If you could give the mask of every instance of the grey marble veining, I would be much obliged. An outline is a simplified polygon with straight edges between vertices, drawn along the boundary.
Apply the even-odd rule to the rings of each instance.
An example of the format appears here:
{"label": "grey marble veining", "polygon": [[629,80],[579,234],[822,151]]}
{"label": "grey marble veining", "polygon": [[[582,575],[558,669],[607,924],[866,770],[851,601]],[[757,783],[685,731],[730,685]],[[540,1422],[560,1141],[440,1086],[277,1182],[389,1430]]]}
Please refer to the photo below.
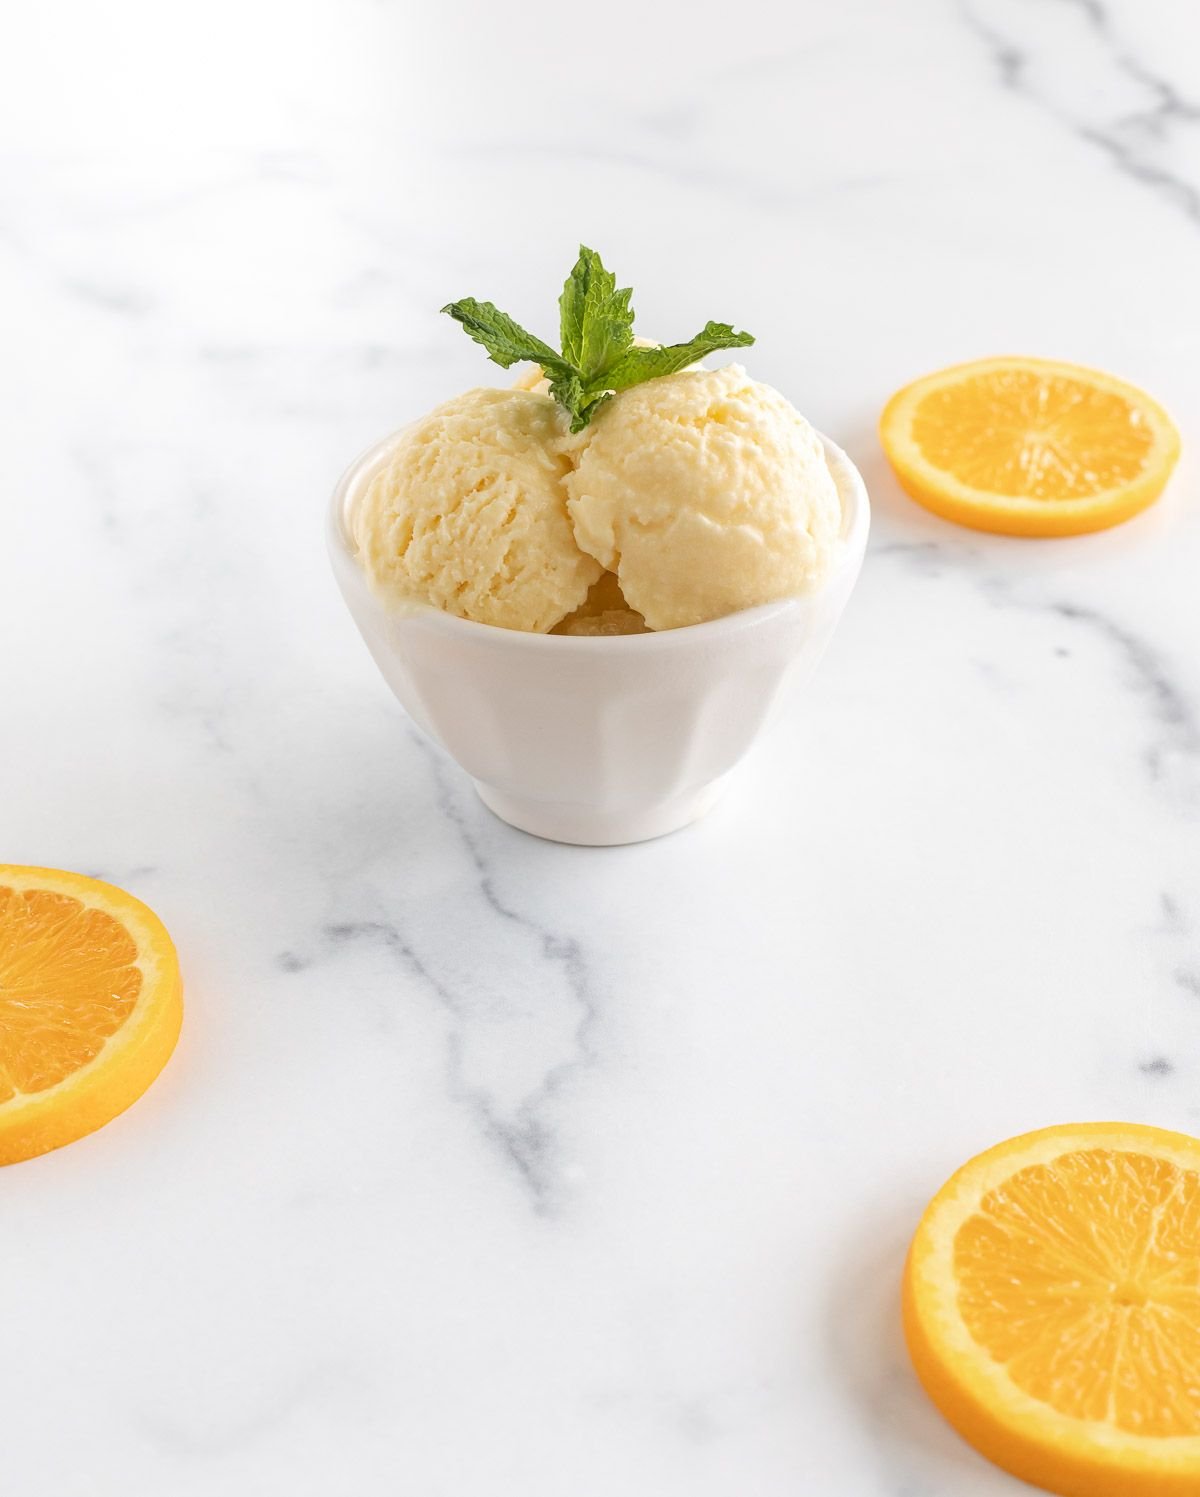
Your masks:
{"label": "grey marble veining", "polygon": [[[1002,85],[1028,99],[1108,157],[1121,172],[1163,197],[1200,225],[1200,99],[1140,60],[1128,47],[1113,11],[1099,0],[1048,0],[1038,7],[1025,0],[964,0],[962,13],[975,34],[987,45]],[[1055,9],[1069,12],[1068,23],[1053,25],[1057,45],[1052,52],[1045,47],[1043,27]]]}
{"label": "grey marble veining", "polygon": [[343,948],[361,945],[381,951],[451,1016],[444,1046],[447,1095],[466,1112],[487,1146],[512,1167],[517,1187],[537,1214],[553,1213],[560,1184],[553,1113],[556,1103],[578,1073],[598,1062],[593,1033],[598,1017],[598,998],[585,949],[578,938],[550,927],[506,892],[502,875],[486,852],[475,826],[478,817],[473,796],[439,752],[413,730],[408,738],[419,757],[446,840],[453,849],[454,878],[434,908],[407,909],[422,900],[416,891],[364,886],[355,901],[363,915],[326,922],[316,934],[312,949],[280,951],[275,960],[280,971],[298,973],[336,962]]}

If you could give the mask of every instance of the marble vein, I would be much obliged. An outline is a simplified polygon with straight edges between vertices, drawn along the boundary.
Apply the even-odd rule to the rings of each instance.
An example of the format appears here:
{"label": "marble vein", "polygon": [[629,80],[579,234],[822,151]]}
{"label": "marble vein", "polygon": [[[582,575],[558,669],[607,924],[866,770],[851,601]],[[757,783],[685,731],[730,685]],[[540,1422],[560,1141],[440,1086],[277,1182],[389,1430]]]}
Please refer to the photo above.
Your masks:
{"label": "marble vein", "polygon": [[[1039,8],[1012,0],[965,0],[961,12],[969,28],[987,48],[1002,87],[1029,100],[1082,140],[1104,153],[1123,174],[1157,194],[1200,227],[1200,179],[1171,164],[1170,151],[1184,140],[1200,145],[1200,103],[1135,57],[1121,39],[1108,10],[1099,0],[1053,0]],[[1051,10],[1064,7],[1072,14],[1074,34],[1070,48],[1047,48],[1038,33],[1038,21]],[[1071,84],[1077,71],[1090,68],[1092,103],[1081,102]],[[1102,108],[1099,99],[1119,94],[1122,108]]]}
{"label": "marble vein", "polygon": [[[875,548],[871,554],[895,560],[926,579],[936,580],[948,574],[970,576],[992,605],[1040,613],[1072,624],[1099,641],[1119,664],[1124,682],[1144,702],[1155,732],[1143,755],[1150,780],[1179,804],[1190,808],[1200,805],[1200,714],[1167,658],[1140,633],[1097,607],[1077,602],[1036,597],[1016,592],[1010,579],[992,570],[981,572],[962,565],[973,557],[965,548],[952,558],[958,564],[951,569],[946,547],[933,542],[891,542]],[[1070,651],[1058,644],[1055,653],[1069,659]]]}
{"label": "marble vein", "polygon": [[578,940],[557,934],[504,898],[499,891],[496,874],[472,829],[460,803],[461,786],[451,781],[443,756],[417,734],[413,735],[431,765],[439,810],[458,835],[475,874],[477,886],[489,910],[500,921],[528,933],[539,946],[545,963],[557,972],[562,995],[577,1011],[568,1052],[543,1072],[510,1116],[505,1117],[486,1091],[468,1082],[465,1061],[466,1037],[461,1032],[451,1037],[451,1074],[457,1094],[475,1111],[487,1133],[511,1161],[539,1211],[550,1210],[557,1181],[554,1157],[555,1136],[549,1116],[550,1103],[578,1070],[594,1065],[597,1057],[591,1040],[599,1012],[591,974]]}
{"label": "marble vein", "polygon": [[329,1361],[308,1366],[259,1390],[257,1398],[245,1398],[235,1412],[227,1406],[219,1417],[204,1418],[200,1412],[182,1409],[170,1414],[143,1415],[137,1422],[140,1432],[149,1444],[173,1460],[214,1462],[253,1448],[269,1438],[274,1432],[293,1423],[302,1413],[325,1410],[332,1394],[339,1397],[362,1382],[359,1368]]}
{"label": "marble vein", "polygon": [[1189,804],[1194,801],[1200,788],[1200,721],[1190,700],[1175,679],[1163,655],[1135,631],[1096,608],[1075,603],[1059,602],[1047,605],[1051,614],[1084,628],[1103,641],[1121,662],[1125,679],[1147,705],[1150,718],[1157,724],[1158,732],[1145,751],[1145,766],[1155,784],[1174,793]]}
{"label": "marble vein", "polygon": [[[447,1038],[447,1083],[451,1098],[471,1115],[480,1131],[511,1168],[537,1215],[554,1214],[562,1183],[554,1107],[569,1083],[599,1060],[593,1038],[600,1011],[596,983],[580,941],[553,929],[502,894],[497,873],[461,801],[469,793],[432,745],[413,729],[409,738],[427,764],[439,817],[456,838],[484,918],[471,932],[471,948],[489,968],[505,945],[495,926],[513,932],[526,949],[518,949],[516,966],[490,973],[482,989],[478,969],[464,977],[441,939],[417,938],[406,927],[403,912],[388,917],[330,922],[323,933],[334,946],[366,942],[386,949],[454,1021]],[[504,1037],[498,1043],[515,1051],[508,1058],[509,1079],[521,1079],[501,1093],[486,1076],[498,1029]],[[553,1053],[520,1060],[516,1054],[536,1032]],[[275,959],[282,971],[299,971],[309,964],[303,956],[289,949]],[[514,998],[519,991],[534,998],[532,1008],[523,1008]]]}
{"label": "marble vein", "polygon": [[1181,966],[1173,973],[1175,984],[1191,997],[1200,998],[1200,966]]}
{"label": "marble vein", "polygon": [[1168,890],[1163,890],[1160,895],[1160,910],[1162,918],[1162,931],[1172,934],[1187,934],[1191,927],[1182,904],[1178,898]]}

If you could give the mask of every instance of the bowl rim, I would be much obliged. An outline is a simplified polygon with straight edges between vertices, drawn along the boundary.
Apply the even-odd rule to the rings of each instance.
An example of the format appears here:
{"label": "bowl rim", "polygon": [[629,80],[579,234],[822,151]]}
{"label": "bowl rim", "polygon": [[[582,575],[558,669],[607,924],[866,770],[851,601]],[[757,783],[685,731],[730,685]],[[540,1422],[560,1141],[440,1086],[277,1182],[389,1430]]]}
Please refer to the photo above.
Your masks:
{"label": "bowl rim", "polygon": [[864,480],[847,453],[829,438],[817,430],[842,504],[842,522],[839,555],[819,585],[809,591],[696,624],[635,635],[597,636],[556,635],[505,628],[455,616],[428,604],[416,602],[393,608],[371,590],[346,523],[349,506],[376,472],[407,427],[401,427],[365,449],[346,469],[333,490],[327,513],[326,539],[335,570],[344,586],[352,576],[374,607],[399,624],[478,645],[489,644],[501,649],[597,652],[620,650],[670,650],[728,637],[808,607],[839,585],[848,574],[852,579],[864,557],[870,520],[870,504]]}

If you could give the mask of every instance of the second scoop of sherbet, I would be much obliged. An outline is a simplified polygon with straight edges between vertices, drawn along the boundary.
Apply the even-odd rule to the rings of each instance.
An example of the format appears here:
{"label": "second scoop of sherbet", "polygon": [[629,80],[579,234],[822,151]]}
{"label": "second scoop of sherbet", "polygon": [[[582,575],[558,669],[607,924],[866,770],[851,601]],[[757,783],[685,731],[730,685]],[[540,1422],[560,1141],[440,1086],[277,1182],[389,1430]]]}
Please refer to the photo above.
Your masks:
{"label": "second scoop of sherbet", "polygon": [[599,412],[589,429],[566,443],[576,467],[565,478],[578,546],[617,574],[625,597],[655,631],[691,625],[806,591],[822,579],[836,550],[841,528],[841,502],[818,435],[779,392],[750,378],[739,365],[689,371],[654,379],[619,394]]}
{"label": "second scoop of sherbet", "polygon": [[567,511],[563,480],[568,461],[561,451],[562,422],[554,402],[546,395],[519,390],[474,389],[442,405],[403,431],[351,517],[351,529],[361,560],[373,584],[388,596],[422,602],[474,621],[517,630],[545,632],[580,605],[603,569],[577,546]]}

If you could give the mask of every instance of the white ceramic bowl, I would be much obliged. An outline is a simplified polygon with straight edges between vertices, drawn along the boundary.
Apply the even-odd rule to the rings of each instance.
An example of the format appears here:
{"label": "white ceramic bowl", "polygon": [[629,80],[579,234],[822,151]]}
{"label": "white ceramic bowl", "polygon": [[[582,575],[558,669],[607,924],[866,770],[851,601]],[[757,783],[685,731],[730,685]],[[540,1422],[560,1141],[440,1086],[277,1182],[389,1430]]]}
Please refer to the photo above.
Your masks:
{"label": "white ceramic bowl", "polygon": [[357,459],[332,495],[328,532],[330,554],[339,588],[375,661],[408,714],[470,774],[484,803],[506,822],[544,838],[577,844],[612,845],[658,837],[695,821],[715,803],[726,777],[781,706],[810,677],[827,645],[859,574],[868,532],[869,504],[861,477],[843,452],[824,438],[826,453],[843,505],[842,555],[817,590],[805,595],[746,610],[718,620],[666,632],[620,637],[579,637],[530,634],[467,621],[428,607],[391,608],[369,588],[345,520],[396,439],[393,435]]}

